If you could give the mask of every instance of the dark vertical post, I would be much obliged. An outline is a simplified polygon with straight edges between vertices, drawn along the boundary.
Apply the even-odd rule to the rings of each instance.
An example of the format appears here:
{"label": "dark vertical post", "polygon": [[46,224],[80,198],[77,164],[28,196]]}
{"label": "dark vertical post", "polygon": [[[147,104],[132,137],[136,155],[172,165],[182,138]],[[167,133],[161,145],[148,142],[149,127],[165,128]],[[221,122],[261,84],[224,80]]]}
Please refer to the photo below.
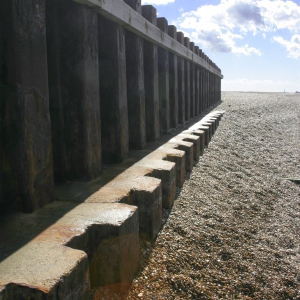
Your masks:
{"label": "dark vertical post", "polygon": [[[190,78],[190,62],[186,60],[185,61],[185,120],[189,120],[190,118],[190,93],[191,89]],[[189,47],[190,40],[188,37],[184,37],[184,45],[189,49],[190,45]]]}
{"label": "dark vertical post", "polygon": [[216,98],[217,96],[216,100],[217,102],[220,101],[219,90],[220,89],[219,82],[220,79],[217,75],[216,78]]}
{"label": "dark vertical post", "polygon": [[99,88],[98,49],[98,29],[97,14],[89,8],[68,0],[48,0],[46,4],[47,22],[47,41],[49,76],[50,102],[50,111],[52,131],[54,166],[54,178],[57,183],[69,179],[84,178],[88,180],[93,179],[100,175],[101,169],[101,142]]}
{"label": "dark vertical post", "polygon": [[[178,67],[178,120],[179,124],[184,124],[185,120],[185,61],[182,57],[178,57],[177,59]],[[184,44],[184,36],[182,32],[177,32],[177,40],[179,43]]]}
{"label": "dark vertical post", "polygon": [[[6,78],[5,77],[5,68],[6,68],[5,64],[4,43],[5,45],[4,39],[4,35],[7,30],[7,25],[4,29],[4,22],[2,14],[3,8],[0,12],[0,100],[0,157],[0,170],[4,170],[5,158],[4,139],[5,141],[5,125],[3,121],[5,120],[5,109],[6,99],[5,94],[6,90],[5,85]],[[5,195],[5,189],[6,183],[4,180],[4,176],[3,171],[0,171],[0,215],[8,205],[8,200]]]}
{"label": "dark vertical post", "polygon": [[[211,73],[212,83],[212,102],[214,105],[215,101],[215,77],[214,73]],[[213,61],[212,63],[211,61],[211,66],[214,67]]]}
{"label": "dark vertical post", "polygon": [[[212,75],[210,71],[208,72],[209,80],[209,107],[211,107],[212,103],[212,84],[211,75]],[[208,57],[208,63],[210,66],[210,60]]]}
{"label": "dark vertical post", "polygon": [[[200,113],[200,69],[199,65],[196,65],[195,68],[195,116],[198,116]],[[199,57],[199,47],[197,46],[195,46],[195,50],[194,51],[197,57],[198,55]]]}
{"label": "dark vertical post", "polygon": [[[214,73],[210,74],[212,75],[212,101],[214,105],[216,101],[215,88],[215,75]],[[213,62],[211,63],[212,67],[214,67],[214,63]]]}
{"label": "dark vertical post", "polygon": [[[159,112],[159,96],[158,73],[158,51],[157,46],[147,41],[144,41],[144,73],[145,87],[146,127],[146,137],[147,141],[155,141],[160,135]],[[142,14],[144,18],[145,18],[154,25],[157,26],[156,17],[156,10],[153,6],[149,5],[142,5]]]}
{"label": "dark vertical post", "polygon": [[[195,67],[196,67],[194,63],[192,62],[190,62],[190,117],[194,117],[196,115],[195,112]],[[193,53],[195,49],[195,46],[193,42],[190,42],[189,44],[189,48]]]}
{"label": "dark vertical post", "polygon": [[213,102],[215,105],[216,101],[216,75],[214,74],[212,75],[213,79]]}
{"label": "dark vertical post", "polygon": [[215,74],[212,74],[212,84],[213,88],[212,86],[213,92],[213,104],[217,103],[216,102],[216,87],[215,89],[216,83],[216,78]]}
{"label": "dark vertical post", "polygon": [[122,26],[99,15],[98,17],[99,27],[99,53],[100,87],[101,112],[102,142],[102,157],[105,162],[121,162],[127,157],[129,144],[128,129],[127,85],[126,76],[125,30]]}
{"label": "dark vertical post", "polygon": [[[210,104],[211,100],[211,84],[210,75],[211,75],[209,71],[208,72],[208,107],[210,107],[211,103]],[[209,59],[207,56],[207,62],[209,65]]]}
{"label": "dark vertical post", "polygon": [[[208,72],[206,68],[205,70],[205,109],[209,108],[208,107]],[[207,63],[207,57],[205,53],[204,55],[204,59]]]}
{"label": "dark vertical post", "polygon": [[[201,66],[200,68],[200,103],[199,105],[200,109],[200,113],[202,113],[204,109],[204,87],[203,83],[204,79],[204,70]],[[199,51],[199,55],[202,59],[203,57],[203,53],[201,49]]]}
{"label": "dark vertical post", "polygon": [[[209,70],[205,69],[205,110],[207,109],[209,105],[208,104],[208,82],[209,84],[208,75],[208,71]],[[207,57],[205,53],[204,55],[204,59],[207,63]]]}
{"label": "dark vertical post", "polygon": [[[142,149],[146,142],[146,127],[145,104],[144,68],[143,47],[143,39],[126,29],[126,64],[127,86],[128,110],[129,136],[129,149]],[[140,14],[142,13],[141,0],[125,0],[123,1]]]}
{"label": "dark vertical post", "polygon": [[[177,55],[173,54],[174,53],[169,52],[169,84],[170,114],[170,127],[172,128],[176,128],[178,124],[178,70],[177,59],[178,59]],[[169,27],[168,25],[168,33],[173,39],[177,40],[177,30],[175,26],[174,25],[170,25]]]}
{"label": "dark vertical post", "polygon": [[[221,78],[219,78],[219,83],[218,87],[219,91],[219,99],[217,100],[221,101],[222,99],[222,97],[221,92],[222,90],[221,85],[222,87],[221,82],[222,84]],[[219,70],[221,74],[221,69],[219,69]]]}
{"label": "dark vertical post", "polygon": [[[214,92],[214,103],[218,102],[217,101],[216,90],[216,77],[217,77],[214,73],[213,75],[213,82],[214,88],[213,86]],[[216,66],[215,63],[213,63],[213,66],[216,70]]]}
{"label": "dark vertical post", "polygon": [[2,0],[0,12],[1,25],[0,68],[0,103],[1,113],[0,132],[1,136],[0,145],[0,161],[1,167],[0,171],[1,191],[0,210],[22,210],[26,212],[30,212],[52,201],[53,183],[52,153],[48,87],[45,12],[45,0]]}
{"label": "dark vertical post", "polygon": [[216,101],[217,103],[220,99],[219,98],[219,86],[218,81],[219,83],[219,78],[220,77],[216,76]]}
{"label": "dark vertical post", "polygon": [[[213,83],[212,74],[213,73],[209,72],[209,106],[211,107],[213,103]],[[208,59],[208,63],[211,67],[211,61],[209,57]]]}
{"label": "dark vertical post", "polygon": [[213,89],[212,87],[213,91],[213,104],[217,103],[216,102],[216,75],[214,74],[212,74],[212,83]]}
{"label": "dark vertical post", "polygon": [[[170,115],[169,92],[169,52],[166,50],[158,47],[158,67],[159,89],[159,101],[160,123],[161,134],[167,133],[170,129]],[[168,21],[164,18],[157,18],[157,27],[165,33],[168,33]]]}
{"label": "dark vertical post", "polygon": [[[202,105],[201,103],[202,111],[201,111],[202,113],[205,109],[205,70],[202,66],[201,71],[201,89]],[[202,59],[203,60],[204,60],[204,56],[202,50],[200,51],[200,55]]]}

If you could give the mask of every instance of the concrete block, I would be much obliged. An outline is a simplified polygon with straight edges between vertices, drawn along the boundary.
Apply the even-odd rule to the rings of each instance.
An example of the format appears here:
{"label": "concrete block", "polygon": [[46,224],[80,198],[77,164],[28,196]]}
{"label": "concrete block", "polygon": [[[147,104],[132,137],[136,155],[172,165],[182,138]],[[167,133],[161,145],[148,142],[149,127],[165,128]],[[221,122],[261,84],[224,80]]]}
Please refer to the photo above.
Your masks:
{"label": "concrete block", "polygon": [[176,188],[176,167],[175,163],[167,161],[162,160],[150,159],[147,157],[138,162],[131,168],[127,170],[126,174],[130,173],[138,174],[136,173],[141,173],[145,176],[149,176],[157,178],[161,180],[162,186],[162,207],[169,210],[172,206],[175,198]]}
{"label": "concrete block", "polygon": [[[178,65],[177,63],[178,59],[177,55],[173,54],[174,53],[169,52],[169,88],[170,110],[170,127],[172,128],[176,128],[178,124]],[[174,25],[170,25],[169,27],[168,25],[168,35],[172,37],[173,39],[177,40],[177,30],[175,26]]]}
{"label": "concrete block", "polygon": [[201,126],[207,127],[209,127],[209,141],[211,140],[213,133],[213,124],[209,122],[203,121],[203,122],[201,121],[197,123],[199,125],[196,125],[201,127],[197,127],[197,129],[201,129],[200,130],[204,128]]}
{"label": "concrete block", "polygon": [[206,117],[201,120],[211,122],[215,123],[214,124],[214,130],[216,130],[219,124],[219,119],[217,117],[213,117],[205,116]]}
{"label": "concrete block", "polygon": [[174,137],[165,144],[166,147],[169,147],[173,149],[178,149],[184,151],[185,151],[185,156],[186,156],[185,160],[186,172],[191,172],[193,167],[194,157],[194,147],[193,143],[184,141],[181,140],[176,137]]}
{"label": "concrete block", "polygon": [[197,161],[201,153],[201,136],[197,136],[192,134],[189,134],[184,132],[176,136],[177,139],[180,139],[184,141],[191,142],[193,143],[194,147],[194,161]]}
{"label": "concrete block", "polygon": [[209,126],[205,126],[202,124],[195,124],[195,125],[189,128],[188,131],[192,131],[192,132],[200,130],[200,131],[204,131],[205,133],[204,138],[205,136],[205,146],[209,146],[208,145],[211,139],[210,127]]}
{"label": "concrete block", "polygon": [[87,254],[82,251],[69,248],[50,241],[42,241],[40,242],[32,242],[27,245],[0,263],[0,299],[89,299],[90,286],[89,275],[89,266]]}
{"label": "concrete block", "polygon": [[225,112],[226,111],[212,111],[214,112],[210,112],[207,116],[210,116],[217,117],[220,122],[223,115]]}
{"label": "concrete block", "polygon": [[[166,50],[158,47],[158,69],[159,91],[159,106],[160,122],[160,126],[161,134],[167,133],[170,129],[170,110],[169,87],[169,52]],[[164,18],[157,18],[157,27],[166,34],[168,31],[168,21]]]}
{"label": "concrete block", "polygon": [[202,125],[206,126],[209,126],[211,131],[211,137],[215,132],[216,126],[215,122],[216,124],[215,120],[205,118],[203,119],[198,123],[204,124]]}
{"label": "concrete block", "polygon": [[101,130],[102,138],[102,157],[105,162],[112,163],[122,162],[127,157],[129,148],[128,114],[127,97],[126,62],[125,39],[125,30],[122,26],[107,19],[99,15],[98,18],[99,45],[99,61],[100,83]]}
{"label": "concrete block", "polygon": [[86,199],[85,203],[124,203],[138,206],[139,222],[139,228],[140,234],[149,239],[154,240],[161,226],[162,214],[162,191],[161,180],[150,177],[137,175],[133,176],[125,172],[113,180]]}
{"label": "concrete block", "polygon": [[[144,41],[144,74],[145,90],[146,124],[146,141],[156,141],[160,135],[159,104],[159,93],[158,70],[158,51],[157,46],[147,41]],[[157,26],[156,17],[156,10],[153,6],[149,5],[142,5],[142,14],[144,18],[145,18],[154,25]]]}
{"label": "concrete block", "polygon": [[185,164],[186,157],[185,152],[180,150],[172,149],[171,148],[164,145],[160,147],[155,151],[148,155],[149,158],[153,158],[165,160],[170,161],[175,163],[176,167],[176,186],[180,188],[183,184],[185,179],[185,175],[186,163]]}
{"label": "concrete block", "polygon": [[124,204],[111,204],[85,203],[78,206],[68,214],[59,222],[58,226],[72,224],[76,219],[77,229],[80,225],[87,228],[87,236],[75,236],[66,244],[70,247],[83,250],[88,254],[89,260],[89,264],[91,288],[102,286],[106,286],[120,283],[129,284],[133,279],[139,268],[140,257],[139,238],[139,216],[137,207],[131,206]]}
{"label": "concrete block", "polygon": [[[204,130],[185,130],[187,131],[183,131],[182,134],[185,134],[199,137],[199,155],[201,155],[203,154],[206,143],[206,134]],[[207,128],[207,132],[209,129],[210,128]],[[199,158],[195,159],[198,160],[198,159]]]}
{"label": "concrete block", "polygon": [[159,179],[148,177],[142,177],[129,181],[129,185],[133,185],[133,190],[131,190],[130,204],[138,206],[140,230],[140,234],[153,241],[156,237],[161,227],[162,221],[162,191],[161,182]]}

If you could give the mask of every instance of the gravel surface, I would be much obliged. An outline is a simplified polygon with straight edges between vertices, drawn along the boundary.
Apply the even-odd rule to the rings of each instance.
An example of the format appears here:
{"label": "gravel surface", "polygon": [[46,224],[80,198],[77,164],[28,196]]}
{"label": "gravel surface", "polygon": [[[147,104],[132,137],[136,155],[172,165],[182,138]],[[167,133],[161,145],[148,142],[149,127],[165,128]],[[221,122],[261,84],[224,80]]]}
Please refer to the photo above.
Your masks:
{"label": "gravel surface", "polygon": [[300,185],[285,178],[300,178],[300,126],[299,122],[300,106],[300,95],[277,93],[251,93],[223,92],[222,103],[214,109],[226,111],[214,136],[208,147],[195,165],[192,172],[186,175],[186,180],[183,187],[177,190],[177,197],[171,211],[164,211],[164,226],[153,244],[142,240],[142,262],[140,271],[129,291],[122,295],[98,293],[98,299],[300,299]]}

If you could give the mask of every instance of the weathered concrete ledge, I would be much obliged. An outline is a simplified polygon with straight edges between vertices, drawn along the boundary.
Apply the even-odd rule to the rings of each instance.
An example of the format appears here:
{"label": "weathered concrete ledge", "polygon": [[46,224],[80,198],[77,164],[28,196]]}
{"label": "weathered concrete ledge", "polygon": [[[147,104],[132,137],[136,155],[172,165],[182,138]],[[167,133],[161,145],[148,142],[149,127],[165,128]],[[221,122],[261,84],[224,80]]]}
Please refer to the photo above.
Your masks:
{"label": "weathered concrete ledge", "polygon": [[176,187],[182,186],[186,172],[191,172],[194,163],[204,151],[205,141],[208,143],[224,112],[212,112],[197,123],[147,155],[102,186],[97,180],[90,183],[73,183],[58,187],[57,200],[31,214],[17,214],[1,221],[0,226],[0,299],[89,299],[91,289],[103,286],[114,286],[118,289],[131,282],[139,268],[140,256],[139,236],[154,240],[161,227],[162,219],[162,208],[170,209],[174,203]]}

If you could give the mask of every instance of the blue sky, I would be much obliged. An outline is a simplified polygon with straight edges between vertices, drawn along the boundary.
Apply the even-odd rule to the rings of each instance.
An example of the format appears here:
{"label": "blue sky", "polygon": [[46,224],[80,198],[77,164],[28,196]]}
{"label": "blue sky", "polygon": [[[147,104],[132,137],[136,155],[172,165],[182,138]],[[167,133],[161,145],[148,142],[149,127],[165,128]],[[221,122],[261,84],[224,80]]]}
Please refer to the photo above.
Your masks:
{"label": "blue sky", "polygon": [[210,1],[198,0],[142,0],[142,4],[150,4],[157,8],[158,17],[165,17],[169,23],[174,25],[194,42],[220,67],[224,76],[222,83],[222,91],[251,91],[274,92],[291,92],[300,91],[300,0],[214,0]]}

